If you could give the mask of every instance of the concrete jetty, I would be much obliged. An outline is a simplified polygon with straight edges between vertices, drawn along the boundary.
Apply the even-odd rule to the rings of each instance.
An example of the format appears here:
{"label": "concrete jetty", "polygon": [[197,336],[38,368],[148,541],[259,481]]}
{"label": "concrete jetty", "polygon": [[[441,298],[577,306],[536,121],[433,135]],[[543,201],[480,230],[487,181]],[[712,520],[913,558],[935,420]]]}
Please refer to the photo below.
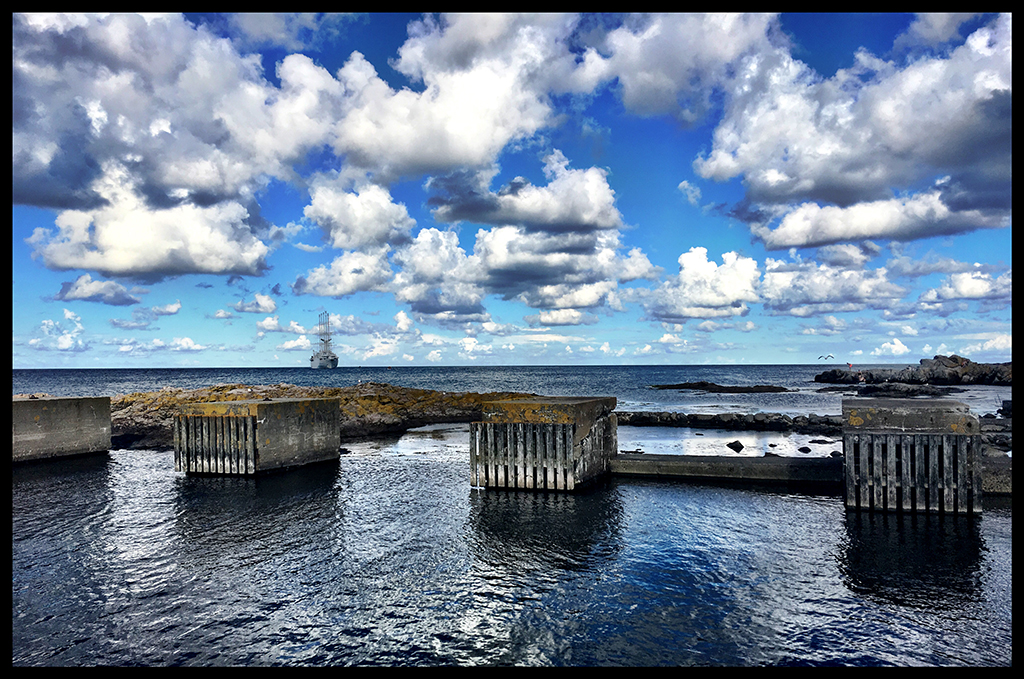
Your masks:
{"label": "concrete jetty", "polygon": [[842,490],[843,470],[843,458],[814,458],[678,455],[620,454],[611,459],[610,470],[613,475],[654,477],[680,479],[696,482],[721,482],[763,484],[778,484],[796,489],[808,489],[837,492]]}
{"label": "concrete jetty", "polygon": [[299,466],[337,458],[340,454],[340,412],[338,399],[268,399],[184,404],[174,420],[175,470],[195,474],[244,475]]}
{"label": "concrete jetty", "polygon": [[574,490],[607,473],[610,459],[617,453],[616,399],[612,397],[582,398],[538,397],[527,399],[488,402],[483,404],[483,421],[470,423],[470,464],[471,484],[476,487],[568,491]]}
{"label": "concrete jetty", "polygon": [[64,398],[56,397],[24,398],[12,398],[13,462],[18,462],[106,452],[110,450],[111,422],[109,397]]}

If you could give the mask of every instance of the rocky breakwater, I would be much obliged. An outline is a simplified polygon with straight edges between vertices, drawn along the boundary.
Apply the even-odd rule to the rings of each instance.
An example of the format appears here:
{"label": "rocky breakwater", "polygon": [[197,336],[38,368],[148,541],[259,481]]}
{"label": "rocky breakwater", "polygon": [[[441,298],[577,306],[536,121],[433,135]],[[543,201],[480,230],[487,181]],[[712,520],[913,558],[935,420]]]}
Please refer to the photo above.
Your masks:
{"label": "rocky breakwater", "polygon": [[187,403],[284,398],[338,398],[341,412],[341,438],[345,440],[389,434],[398,434],[415,427],[438,423],[468,422],[481,419],[483,402],[527,398],[536,395],[502,392],[482,393],[462,392],[445,392],[401,387],[379,383],[366,383],[345,387],[304,387],[283,383],[275,385],[219,385],[193,390],[168,387],[156,392],[141,392],[116,396],[111,399],[111,447],[117,449],[165,449],[173,447],[173,419],[180,405]]}
{"label": "rocky breakwater", "polygon": [[738,413],[732,412],[708,414],[691,414],[675,412],[617,411],[618,426],[637,426],[682,427],[744,431],[770,431],[837,436],[842,434],[843,420],[840,415],[820,415],[814,414],[793,416],[777,413]]}

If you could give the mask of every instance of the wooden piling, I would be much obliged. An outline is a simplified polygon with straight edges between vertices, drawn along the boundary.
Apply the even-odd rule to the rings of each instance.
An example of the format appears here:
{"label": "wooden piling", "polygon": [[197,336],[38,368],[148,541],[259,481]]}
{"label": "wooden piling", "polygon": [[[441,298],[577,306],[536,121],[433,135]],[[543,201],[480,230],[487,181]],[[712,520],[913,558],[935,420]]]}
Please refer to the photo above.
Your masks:
{"label": "wooden piling", "polygon": [[337,399],[276,399],[261,401],[239,401],[186,404],[179,409],[174,421],[175,470],[192,474],[251,475],[264,471],[298,466],[339,457],[340,451],[340,408]]}
{"label": "wooden piling", "polygon": [[476,487],[534,490],[572,491],[608,472],[610,458],[616,454],[617,442],[615,431],[614,398],[539,398],[526,400],[491,402],[484,405],[484,420],[470,424],[470,482]]}

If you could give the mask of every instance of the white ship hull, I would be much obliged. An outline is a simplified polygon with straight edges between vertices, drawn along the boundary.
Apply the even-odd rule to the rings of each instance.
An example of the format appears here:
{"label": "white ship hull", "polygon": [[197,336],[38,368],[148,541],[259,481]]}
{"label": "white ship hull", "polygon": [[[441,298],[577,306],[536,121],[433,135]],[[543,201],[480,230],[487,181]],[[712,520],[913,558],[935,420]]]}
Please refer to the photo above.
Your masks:
{"label": "white ship hull", "polygon": [[316,369],[332,369],[337,367],[339,358],[334,353],[325,354],[319,352],[311,357],[311,368]]}

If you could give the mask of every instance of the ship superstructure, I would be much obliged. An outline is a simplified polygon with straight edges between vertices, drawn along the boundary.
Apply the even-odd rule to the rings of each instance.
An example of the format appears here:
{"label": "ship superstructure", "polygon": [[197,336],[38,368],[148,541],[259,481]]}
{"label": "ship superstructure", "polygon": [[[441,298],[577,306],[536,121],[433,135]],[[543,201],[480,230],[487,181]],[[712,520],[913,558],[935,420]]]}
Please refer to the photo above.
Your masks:
{"label": "ship superstructure", "polygon": [[319,344],[319,349],[310,357],[311,368],[316,369],[332,369],[337,367],[338,363],[338,356],[331,350],[331,335],[329,314],[323,311],[319,316],[318,328]]}

